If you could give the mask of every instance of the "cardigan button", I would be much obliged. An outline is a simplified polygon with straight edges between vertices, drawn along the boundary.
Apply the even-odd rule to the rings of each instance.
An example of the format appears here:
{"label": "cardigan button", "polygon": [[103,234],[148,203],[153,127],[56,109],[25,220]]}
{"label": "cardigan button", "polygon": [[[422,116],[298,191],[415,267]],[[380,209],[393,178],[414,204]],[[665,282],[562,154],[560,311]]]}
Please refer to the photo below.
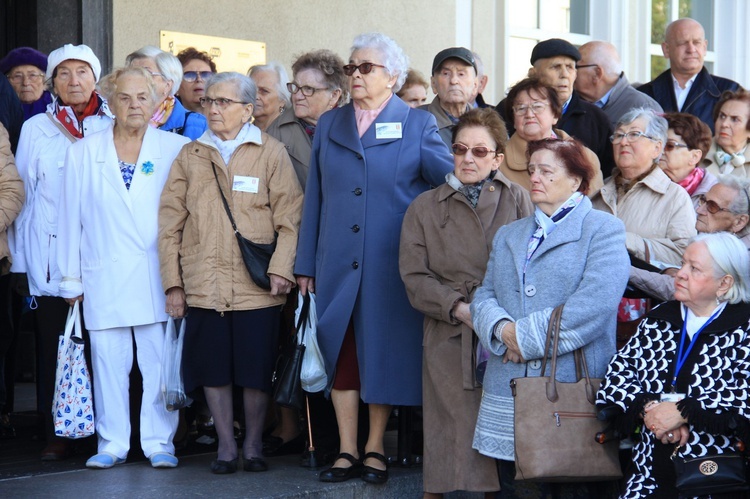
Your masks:
{"label": "cardigan button", "polygon": [[526,286],[524,291],[526,296],[531,297],[535,296],[535,295],[537,291],[535,286],[530,284]]}
{"label": "cardigan button", "polygon": [[356,261],[354,261],[351,265],[354,270],[358,269],[359,265],[360,264]]}
{"label": "cardigan button", "polygon": [[362,189],[358,187],[359,188],[355,188],[353,192],[356,196],[360,196],[362,193]]}
{"label": "cardigan button", "polygon": [[360,230],[360,226],[355,224],[355,225],[352,226],[351,229],[354,233],[358,233]]}
{"label": "cardigan button", "polygon": [[528,362],[528,366],[530,369],[539,370],[541,367],[541,362],[539,359],[535,359]]}

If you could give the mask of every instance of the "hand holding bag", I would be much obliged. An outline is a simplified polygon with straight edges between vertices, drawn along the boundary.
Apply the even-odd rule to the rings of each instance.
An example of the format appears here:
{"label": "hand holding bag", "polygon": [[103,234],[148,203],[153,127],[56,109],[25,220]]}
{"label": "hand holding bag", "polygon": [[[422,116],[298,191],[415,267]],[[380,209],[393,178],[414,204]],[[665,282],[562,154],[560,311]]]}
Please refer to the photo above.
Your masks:
{"label": "hand holding bag", "polygon": [[58,349],[55,389],[52,405],[53,422],[55,435],[59,437],[74,439],[85,438],[94,434],[95,429],[93,404],[90,375],[84,354],[84,345],[82,334],[80,311],[80,302],[76,301],[69,311],[64,333],[60,338]]}
{"label": "hand holding bag", "polygon": [[192,401],[185,393],[182,372],[182,364],[181,360],[187,318],[182,318],[178,333],[173,317],[169,317],[166,326],[161,365],[161,390],[167,411],[175,411],[191,405]]}
{"label": "hand holding bag", "polygon": [[[557,362],[560,324],[563,306],[554,309],[550,319],[544,351],[549,352],[552,344],[550,376],[515,378],[510,382],[514,400],[514,415],[516,480],[527,480],[544,482],[587,482],[620,479],[622,475],[618,455],[618,442],[613,440],[600,445],[595,439],[596,434],[605,430],[606,422],[597,419],[595,400],[602,379],[590,379],[583,349],[576,350],[574,354],[578,381],[574,383],[560,383],[555,378]],[[541,367],[543,374],[548,360],[544,358]]]}
{"label": "hand holding bag", "polygon": [[311,298],[309,292],[302,300],[302,308],[297,318],[296,327],[297,341],[291,350],[279,358],[276,369],[273,375],[274,399],[277,404],[281,406],[302,410],[304,406],[304,396],[300,377],[305,349],[305,334],[307,329]]}
{"label": "hand holding bag", "polygon": [[309,306],[307,319],[305,325],[306,330],[304,339],[305,349],[300,376],[302,388],[307,392],[314,393],[324,390],[327,384],[327,377],[323,357],[318,344],[317,337],[317,317],[315,297],[314,293],[308,292],[307,297],[303,297],[300,292],[297,309],[295,314],[298,324],[304,304],[304,300],[309,297]]}

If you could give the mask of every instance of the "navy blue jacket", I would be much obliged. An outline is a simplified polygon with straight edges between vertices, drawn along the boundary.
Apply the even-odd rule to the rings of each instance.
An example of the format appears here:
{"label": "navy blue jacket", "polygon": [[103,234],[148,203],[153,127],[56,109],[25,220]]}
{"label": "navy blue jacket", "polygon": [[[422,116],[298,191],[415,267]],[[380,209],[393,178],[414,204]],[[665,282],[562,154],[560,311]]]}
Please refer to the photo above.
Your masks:
{"label": "navy blue jacket", "polygon": [[[727,90],[736,90],[741,87],[737,82],[717,76],[711,75],[704,66],[691,86],[686,100],[681,112],[692,114],[708,125],[713,133],[714,129],[713,110],[722,93]],[[650,96],[660,104],[665,112],[676,112],[680,111],[677,106],[671,73],[669,69],[650,82],[638,87],[638,90]]]}

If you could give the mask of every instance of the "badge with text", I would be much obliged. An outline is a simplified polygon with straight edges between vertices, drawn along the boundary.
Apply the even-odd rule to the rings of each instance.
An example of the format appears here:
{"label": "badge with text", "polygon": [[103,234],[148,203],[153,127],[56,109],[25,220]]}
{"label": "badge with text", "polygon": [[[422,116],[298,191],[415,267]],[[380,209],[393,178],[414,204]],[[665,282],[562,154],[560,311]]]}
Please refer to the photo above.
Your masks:
{"label": "badge with text", "polygon": [[682,393],[663,393],[660,397],[660,401],[663,402],[678,402],[685,398],[686,394]]}
{"label": "badge with text", "polygon": [[235,175],[233,178],[233,184],[232,189],[235,191],[253,193],[258,193],[259,183],[259,178],[255,177],[243,176]]}
{"label": "badge with text", "polygon": [[394,123],[376,123],[376,139],[397,139],[402,138],[402,123],[398,122]]}

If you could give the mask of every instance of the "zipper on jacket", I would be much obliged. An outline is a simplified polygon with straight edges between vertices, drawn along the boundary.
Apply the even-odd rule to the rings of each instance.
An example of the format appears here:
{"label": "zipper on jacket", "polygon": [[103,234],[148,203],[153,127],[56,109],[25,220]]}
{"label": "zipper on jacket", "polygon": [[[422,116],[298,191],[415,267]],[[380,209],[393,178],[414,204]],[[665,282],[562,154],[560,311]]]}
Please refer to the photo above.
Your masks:
{"label": "zipper on jacket", "polygon": [[563,419],[571,419],[590,418],[594,418],[597,416],[593,413],[571,412],[565,412],[561,411],[559,412],[555,412],[551,415],[555,418],[556,427],[561,427],[561,423]]}
{"label": "zipper on jacket", "polygon": [[51,245],[51,240],[52,238],[56,238],[56,235],[50,234],[48,237],[48,259],[46,273],[46,281],[48,284],[51,280],[50,263]]}

